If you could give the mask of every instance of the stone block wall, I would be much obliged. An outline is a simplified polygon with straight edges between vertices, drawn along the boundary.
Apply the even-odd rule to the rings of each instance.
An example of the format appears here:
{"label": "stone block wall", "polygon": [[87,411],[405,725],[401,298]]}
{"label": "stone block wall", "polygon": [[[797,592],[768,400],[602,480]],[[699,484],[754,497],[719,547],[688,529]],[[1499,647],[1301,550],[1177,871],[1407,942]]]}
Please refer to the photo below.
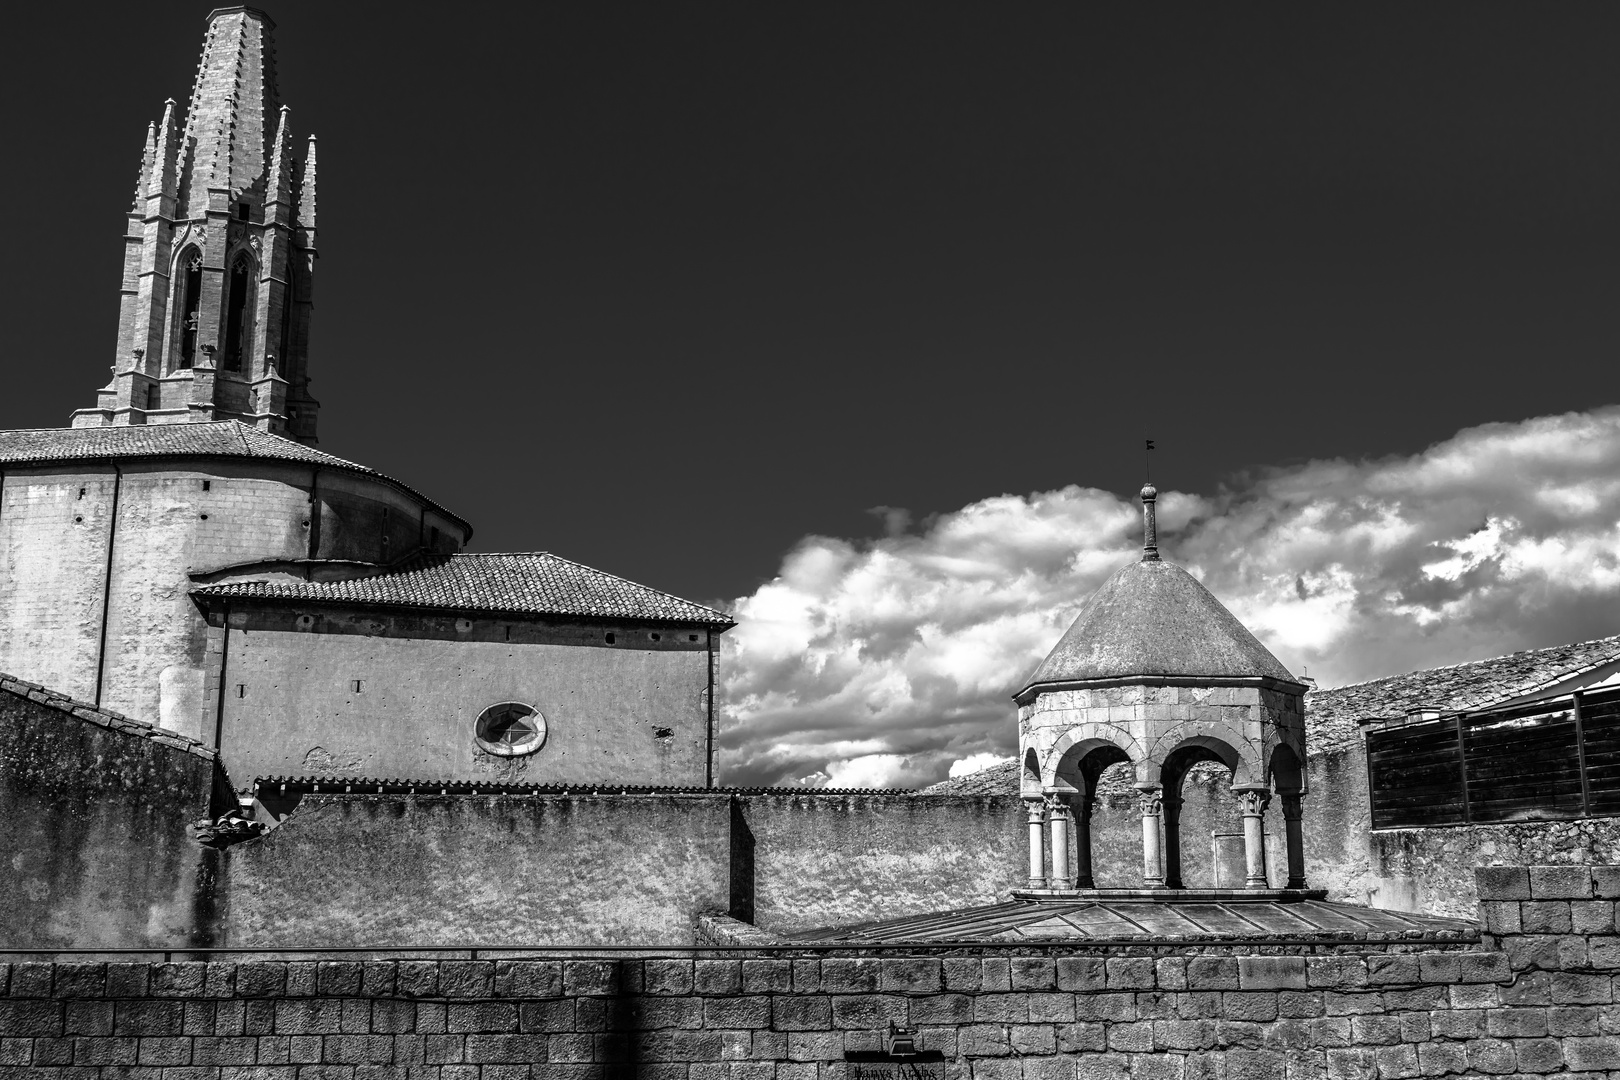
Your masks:
{"label": "stone block wall", "polygon": [[0,1066],[13,1078],[156,1080],[588,1080],[621,1076],[655,1080],[855,1080],[845,1053],[877,1050],[890,1023],[915,1028],[922,1049],[942,1055],[935,1075],[954,1080],[1338,1080],[1466,1075],[1620,1076],[1620,1010],[1615,1001],[1612,908],[1620,867],[1566,874],[1521,869],[1480,879],[1497,949],[1357,952],[1341,946],[1289,954],[1207,946],[1092,955],[821,956],[753,950],[633,959],[375,960],[20,964],[0,966]]}

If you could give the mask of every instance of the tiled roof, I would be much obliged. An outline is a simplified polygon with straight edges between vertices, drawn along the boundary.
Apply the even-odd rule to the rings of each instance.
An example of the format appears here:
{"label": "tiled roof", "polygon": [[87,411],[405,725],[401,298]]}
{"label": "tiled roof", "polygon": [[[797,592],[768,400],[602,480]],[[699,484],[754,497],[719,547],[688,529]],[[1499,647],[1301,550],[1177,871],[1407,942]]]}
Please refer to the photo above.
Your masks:
{"label": "tiled roof", "polygon": [[0,691],[28,699],[82,721],[126,735],[146,739],[210,761],[216,760],[218,754],[198,740],[72,698],[37,684],[0,672]]}
{"label": "tiled roof", "polygon": [[619,796],[627,795],[782,796],[834,797],[857,796],[908,797],[918,793],[908,789],[763,787],[723,787],[636,785],[594,782],[564,783],[532,783],[491,780],[411,778],[383,778],[333,775],[257,777],[253,783],[254,789],[280,789],[300,794],[413,795]]}
{"label": "tiled roof", "polygon": [[1070,628],[1026,681],[1018,699],[1033,685],[1138,676],[1189,676],[1215,679],[1264,677],[1295,684],[1298,680],[1200,583],[1184,569],[1169,562],[1149,560],[1127,563],[1086,601]]}
{"label": "tiled roof", "polygon": [[351,471],[380,479],[428,503],[436,510],[460,522],[460,518],[399,481],[364,466],[234,420],[212,422],[102,427],[0,430],[0,465],[113,460],[136,458],[231,457],[306,463]]}
{"label": "tiled roof", "polygon": [[528,553],[421,555],[383,573],[345,580],[321,582],[246,581],[205,586],[192,591],[199,596],[527,614],[548,614],[732,626],[735,621],[727,614],[545,552]]}
{"label": "tiled roof", "polygon": [[1358,738],[1358,720],[1400,717],[1419,710],[1446,712],[1479,709],[1521,695],[1620,658],[1620,635],[1594,640],[1520,652],[1484,660],[1419,671],[1309,693],[1305,699],[1308,747],[1312,752],[1337,747]]}

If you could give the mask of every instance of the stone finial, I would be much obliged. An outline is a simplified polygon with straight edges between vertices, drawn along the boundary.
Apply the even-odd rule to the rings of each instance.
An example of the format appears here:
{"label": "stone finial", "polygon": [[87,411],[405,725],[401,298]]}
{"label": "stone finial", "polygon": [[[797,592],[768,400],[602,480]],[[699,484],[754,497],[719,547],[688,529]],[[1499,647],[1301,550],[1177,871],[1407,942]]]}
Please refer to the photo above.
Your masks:
{"label": "stone finial", "polygon": [[1144,536],[1142,562],[1160,561],[1156,535],[1156,505],[1157,490],[1150,481],[1141,488],[1140,496],[1143,504]]}
{"label": "stone finial", "polygon": [[316,136],[311,134],[308,139],[306,159],[304,164],[298,202],[299,206],[299,224],[310,231],[316,228]]}

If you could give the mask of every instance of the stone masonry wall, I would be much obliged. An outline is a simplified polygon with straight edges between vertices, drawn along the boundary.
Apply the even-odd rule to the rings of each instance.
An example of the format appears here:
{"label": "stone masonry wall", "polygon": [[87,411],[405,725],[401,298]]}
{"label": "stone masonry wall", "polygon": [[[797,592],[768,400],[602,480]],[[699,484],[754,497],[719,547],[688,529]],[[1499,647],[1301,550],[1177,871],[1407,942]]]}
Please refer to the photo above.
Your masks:
{"label": "stone masonry wall", "polygon": [[1614,898],[1620,895],[1620,868],[1517,869],[1480,878],[1495,949],[1466,951],[1222,955],[1205,945],[1193,955],[1039,955],[818,957],[745,953],[644,959],[378,960],[20,964],[0,966],[0,1069],[10,1078],[157,1080],[588,1080],[621,1076],[652,1080],[854,1080],[845,1053],[876,1050],[889,1023],[916,1028],[921,1049],[944,1056],[934,1075],[954,1080],[1346,1080],[1477,1075],[1620,1076],[1620,1013],[1615,1005]]}

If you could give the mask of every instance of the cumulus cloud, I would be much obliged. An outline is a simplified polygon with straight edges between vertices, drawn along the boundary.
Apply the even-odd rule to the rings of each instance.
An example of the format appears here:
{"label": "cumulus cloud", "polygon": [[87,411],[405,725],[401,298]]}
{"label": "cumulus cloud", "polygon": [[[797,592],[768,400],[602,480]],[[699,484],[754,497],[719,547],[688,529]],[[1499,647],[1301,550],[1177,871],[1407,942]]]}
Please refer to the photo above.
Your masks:
{"label": "cumulus cloud", "polygon": [[[1255,472],[1213,496],[1163,491],[1158,502],[1161,550],[1204,582],[1294,672],[1308,671],[1324,686],[1620,632],[1620,406],[1471,428],[1416,455],[1359,461],[1333,460]],[[808,536],[787,555],[777,577],[735,604],[740,625],[724,639],[722,765],[727,782],[884,786],[933,782],[969,761],[991,763],[1016,749],[1010,695],[1062,634],[1083,600],[1139,548],[1141,509],[1133,496],[1074,486],[1055,491],[988,497],[913,530],[903,509],[879,507],[888,535],[868,541]]]}

